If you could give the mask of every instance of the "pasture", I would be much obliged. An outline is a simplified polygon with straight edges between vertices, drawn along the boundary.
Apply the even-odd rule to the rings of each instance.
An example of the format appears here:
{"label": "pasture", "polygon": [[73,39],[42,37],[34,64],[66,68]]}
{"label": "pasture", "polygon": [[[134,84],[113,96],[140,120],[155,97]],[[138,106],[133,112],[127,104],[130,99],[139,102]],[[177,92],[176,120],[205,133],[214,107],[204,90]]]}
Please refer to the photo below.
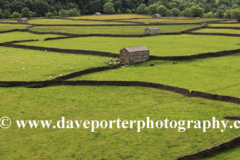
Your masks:
{"label": "pasture", "polygon": [[208,28],[204,29],[201,29],[193,32],[200,33],[221,33],[236,34],[240,34],[240,30],[238,29],[215,29]]}
{"label": "pasture", "polygon": [[[7,116],[13,120],[52,120],[53,125],[64,116],[68,120],[96,120],[100,121],[107,120],[145,120],[147,116],[153,121],[166,119],[178,121],[183,120],[211,120],[213,116],[218,120],[223,120],[224,115],[239,116],[239,103],[233,103],[210,99],[187,96],[170,91],[147,87],[119,86],[101,85],[61,85],[39,88],[19,87],[8,85],[0,85],[0,117]],[[119,54],[119,50],[126,47],[145,45],[150,51],[150,55],[159,56],[183,56],[227,50],[240,49],[240,37],[203,35],[191,35],[183,33],[178,35],[159,35],[143,37],[113,37],[101,36],[79,37],[68,37],[64,39],[46,40],[46,38],[67,37],[59,34],[34,34],[26,31],[22,32],[0,33],[0,82],[5,81],[43,81],[43,83],[65,81],[52,79],[87,69],[105,66],[110,66],[119,59],[106,55],[100,56],[99,52],[108,52]],[[91,129],[77,128],[72,129],[36,128],[31,129],[28,125],[25,129],[18,129],[17,124],[13,122],[11,127],[7,129],[0,129],[0,159],[119,159],[157,159],[170,160],[185,155],[191,154],[231,140],[239,135],[239,130],[227,127],[223,133],[220,129],[207,129],[206,133],[200,129],[187,129],[183,132],[179,132],[178,128],[144,129],[137,133],[137,127],[125,129],[116,127],[103,129],[98,128],[94,133]],[[87,74],[65,80],[71,84],[78,80],[110,81],[140,81],[157,83],[215,94],[233,96],[240,99],[239,74],[240,70],[239,66],[240,52],[229,56],[201,58],[203,59],[173,61],[169,60],[152,60],[114,69]],[[13,29],[25,29],[33,24],[38,24],[42,26],[32,26],[31,31],[46,32],[57,32],[77,34],[114,34],[135,35],[142,34],[146,27],[155,25],[139,26],[60,26],[64,25],[106,25],[111,24],[118,25],[127,24],[131,22],[191,23],[213,21],[218,19],[175,17],[168,17],[160,19],[152,19],[150,15],[121,14],[113,15],[68,17],[69,19],[30,19],[28,25],[12,24],[0,24],[0,31],[7,31]],[[199,25],[156,25],[164,33],[178,32],[199,26]],[[49,47],[59,49],[71,49],[95,51],[96,55],[84,54],[80,50],[75,54],[66,52],[51,52],[47,50],[30,49],[30,46]],[[239,152],[239,146],[235,148],[204,159],[237,159]],[[232,33],[239,30],[227,29],[215,29],[203,28],[194,32],[227,33]],[[40,41],[10,43],[5,42],[28,40],[36,39]],[[225,24],[209,24],[209,26],[225,25],[234,26],[236,24]],[[101,20],[123,20],[127,22],[101,21]],[[229,120],[228,126],[233,124],[234,120]],[[18,48],[25,44],[24,49]],[[84,21],[79,19],[89,19]]]}

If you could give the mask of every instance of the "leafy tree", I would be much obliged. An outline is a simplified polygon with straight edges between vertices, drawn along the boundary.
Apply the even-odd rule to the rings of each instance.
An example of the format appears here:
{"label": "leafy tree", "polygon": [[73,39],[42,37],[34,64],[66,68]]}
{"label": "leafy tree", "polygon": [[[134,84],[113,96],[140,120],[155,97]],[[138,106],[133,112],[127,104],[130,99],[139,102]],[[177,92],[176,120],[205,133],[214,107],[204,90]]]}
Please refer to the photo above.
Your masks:
{"label": "leafy tree", "polygon": [[13,12],[12,17],[16,19],[20,17],[20,14],[17,12]]}
{"label": "leafy tree", "polygon": [[198,6],[192,6],[188,14],[188,16],[193,17],[202,17],[204,14],[204,9]]}
{"label": "leafy tree", "polygon": [[0,8],[0,18],[3,18],[2,10]]}
{"label": "leafy tree", "polygon": [[211,12],[209,12],[206,14],[206,18],[213,18],[214,16],[215,15]]}
{"label": "leafy tree", "polygon": [[4,18],[10,18],[11,16],[11,14],[8,9],[5,9],[4,13],[3,14]]}
{"label": "leafy tree", "polygon": [[152,14],[150,15],[157,13],[157,10],[156,9],[160,6],[156,3],[155,3],[149,6],[149,14]]}
{"label": "leafy tree", "polygon": [[63,9],[62,8],[59,12],[59,16],[62,17],[67,17],[68,15],[68,11]]}
{"label": "leafy tree", "polygon": [[233,4],[232,6],[232,10],[233,9],[239,8],[239,5],[235,4]]}
{"label": "leafy tree", "polygon": [[180,14],[180,10],[176,8],[172,8],[171,11],[172,15],[175,16],[179,16]]}
{"label": "leafy tree", "polygon": [[126,13],[132,13],[132,11],[131,10],[127,8],[126,11]]}
{"label": "leafy tree", "polygon": [[232,11],[230,10],[226,10],[224,14],[224,18],[232,18]]}
{"label": "leafy tree", "polygon": [[33,17],[37,17],[37,13],[35,12],[31,12],[31,16]]}
{"label": "leafy tree", "polygon": [[79,16],[81,14],[76,10],[78,9],[74,8],[69,10],[68,11],[69,16]]}
{"label": "leafy tree", "polygon": [[104,12],[110,14],[115,13],[114,6],[113,8],[113,3],[112,2],[108,2],[104,4],[103,9]]}
{"label": "leafy tree", "polygon": [[169,3],[169,7],[170,9],[175,8],[177,7],[177,3],[173,2],[174,3]]}
{"label": "leafy tree", "polygon": [[21,16],[24,17],[30,17],[31,16],[30,13],[30,9],[26,7],[22,9]]}
{"label": "leafy tree", "polygon": [[53,14],[53,16],[57,16],[57,11],[54,11]]}
{"label": "leafy tree", "polygon": [[160,5],[157,9],[157,14],[158,12],[161,16],[165,16],[166,14],[164,13],[168,10],[167,9],[164,5]]}
{"label": "leafy tree", "polygon": [[224,16],[224,10],[219,9],[218,11],[217,9],[216,16],[218,18],[223,18]]}
{"label": "leafy tree", "polygon": [[119,8],[117,11],[118,14],[121,14],[121,10]]}
{"label": "leafy tree", "polygon": [[168,9],[165,13],[166,16],[171,16],[172,15],[171,10]]}
{"label": "leafy tree", "polygon": [[137,7],[136,12],[136,13],[141,14],[145,14],[146,12],[146,5],[145,4],[141,4]]}
{"label": "leafy tree", "polygon": [[51,18],[53,14],[51,13],[53,12],[48,12],[46,15],[47,18]]}
{"label": "leafy tree", "polygon": [[189,8],[187,8],[181,12],[180,15],[183,16],[188,16],[191,9]]}
{"label": "leafy tree", "polygon": [[240,16],[240,9],[238,8],[237,8],[233,10],[232,13],[232,18],[236,18],[239,22]]}

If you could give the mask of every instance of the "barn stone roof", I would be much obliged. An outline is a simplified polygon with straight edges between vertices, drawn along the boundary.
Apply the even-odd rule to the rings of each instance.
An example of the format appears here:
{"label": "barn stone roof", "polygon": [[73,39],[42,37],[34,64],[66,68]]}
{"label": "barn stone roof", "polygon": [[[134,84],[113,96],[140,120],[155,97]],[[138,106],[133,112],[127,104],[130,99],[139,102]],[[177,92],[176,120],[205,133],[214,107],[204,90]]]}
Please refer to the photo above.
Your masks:
{"label": "barn stone roof", "polygon": [[145,46],[138,46],[134,47],[127,47],[123,49],[125,49],[129,52],[133,52],[142,51],[148,51],[148,48]]}
{"label": "barn stone roof", "polygon": [[28,20],[28,18],[18,18],[21,20]]}
{"label": "barn stone roof", "polygon": [[154,30],[157,29],[158,30],[160,28],[156,27],[147,27],[146,29]]}

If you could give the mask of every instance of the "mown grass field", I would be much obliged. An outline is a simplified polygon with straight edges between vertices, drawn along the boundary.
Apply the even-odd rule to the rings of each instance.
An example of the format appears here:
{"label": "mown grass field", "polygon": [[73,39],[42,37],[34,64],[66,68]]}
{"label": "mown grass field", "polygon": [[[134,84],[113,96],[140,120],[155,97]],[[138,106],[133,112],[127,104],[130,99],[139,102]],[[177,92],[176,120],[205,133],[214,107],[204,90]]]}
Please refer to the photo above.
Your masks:
{"label": "mown grass field", "polygon": [[0,34],[0,43],[13,41],[28,40],[32,39],[36,40],[37,39],[41,41],[42,41],[46,38],[51,37],[65,37],[60,35],[46,34],[41,35],[37,34],[33,34],[28,32],[20,32],[16,31],[18,32],[14,32],[4,33]]}
{"label": "mown grass field", "polygon": [[117,129],[115,125],[112,129],[97,129],[94,133],[89,129],[78,128],[72,129],[31,129],[27,126],[26,129],[18,129],[15,120],[27,120],[31,119],[36,120],[41,119],[48,120],[52,120],[53,125],[64,116],[67,120],[114,120],[119,118],[122,120],[139,120],[148,117],[152,120],[164,120],[167,118],[170,120],[202,120],[211,119],[214,115],[219,121],[224,114],[230,115],[239,113],[239,105],[235,104],[208,100],[197,98],[189,98],[179,94],[155,89],[138,87],[84,86],[57,86],[38,89],[32,89],[19,87],[15,88],[0,88],[1,98],[1,115],[8,115],[13,121],[12,126],[6,130],[1,130],[1,135],[0,158],[5,159],[98,159],[173,159],[182,155],[192,153],[197,151],[229,140],[239,135],[239,130],[231,129],[227,128],[223,134],[218,129],[210,129],[204,134],[201,129],[187,129],[186,132],[179,133],[177,129],[143,129],[139,134],[135,127],[132,129]]}
{"label": "mown grass field", "polygon": [[158,36],[147,37],[139,38],[130,38],[108,37],[84,37],[65,39],[46,41],[18,43],[20,44],[37,46],[52,47],[61,48],[90,50],[99,51],[111,52],[115,53],[119,53],[120,49],[125,48],[123,47],[140,46],[145,45],[150,51],[150,55],[163,56],[169,56],[190,55],[208,52],[213,52],[225,50],[238,49],[240,48],[239,43],[240,37],[226,37],[222,38],[219,36],[209,36],[181,35],[160,35]]}
{"label": "mown grass field", "polygon": [[[154,26],[96,26],[92,27],[86,26],[79,27],[79,26],[37,26],[29,29],[33,30],[31,31],[46,32],[61,32],[75,34],[120,34],[133,35],[144,34],[144,29],[148,27],[156,27]],[[160,31],[161,33],[178,32],[193,28],[198,27],[200,26],[198,25],[164,25],[160,26],[155,26],[160,28]]]}
{"label": "mown grass field", "polygon": [[[193,90],[201,91],[216,94],[235,96],[240,98],[240,85],[239,81],[240,75],[239,76],[240,68],[238,64],[240,60],[240,54],[235,54],[233,55],[215,58],[209,58],[201,60],[202,59],[191,61],[151,61],[123,68],[100,72],[79,77],[72,79],[75,80],[112,80],[135,81],[139,81],[152,82],[181,87]],[[155,64],[155,66],[150,66],[150,64]]]}
{"label": "mown grass field", "polygon": [[[12,126],[8,129],[0,129],[0,159],[6,160],[11,159],[157,159],[170,160],[187,154],[191,154],[196,152],[230,140],[239,136],[239,130],[229,128],[233,121],[229,121],[228,127],[223,133],[218,129],[209,129],[203,134],[202,129],[188,129],[184,132],[178,132],[178,129],[142,129],[139,134],[135,125],[133,129],[119,129],[115,126],[111,129],[97,129],[94,133],[89,129],[78,128],[70,129],[61,129],[45,128],[31,129],[27,127],[23,129],[18,129],[15,120],[52,120],[53,125],[64,116],[68,120],[115,120],[119,118],[123,120],[146,120],[146,116],[153,120],[191,120],[211,120],[213,116],[218,120],[222,120],[223,115],[240,116],[239,104],[230,103],[186,96],[172,92],[158,89],[139,87],[93,86],[56,86],[36,89],[24,87],[0,87],[0,117],[7,116],[12,119]],[[240,70],[239,65],[240,53],[234,55],[201,59],[190,61],[149,61],[117,69],[95,73],[71,79],[72,80],[116,80],[153,82],[216,94],[240,97],[239,76]],[[177,56],[236,49],[240,48],[239,37],[232,37],[197,35],[163,35],[139,38],[93,37],[72,38],[47,41],[42,41],[49,37],[61,37],[53,34],[41,35],[25,32],[0,33],[0,43],[18,40],[40,39],[36,42],[16,43],[19,44],[59,48],[92,50],[119,53],[120,48],[145,45],[150,49],[150,55],[163,56]],[[4,47],[0,48],[0,81],[30,81],[49,80],[49,76],[57,77],[92,67],[106,66],[105,62],[111,59],[107,57],[61,53]],[[102,33],[110,32],[115,33],[138,33],[146,27],[110,27],[91,27],[57,27],[37,27],[33,28],[44,32],[57,31],[69,33],[75,33],[81,30],[81,34]],[[111,22],[89,21],[79,21],[56,19],[32,19],[29,23],[42,24],[69,24],[90,22],[92,24],[111,24]],[[239,147],[209,158],[214,160],[239,159]],[[151,17],[143,15],[104,15],[100,16],[84,16],[91,17],[106,19],[123,19]],[[162,32],[176,32],[195,25],[159,26]],[[177,20],[173,19],[181,19],[185,17],[172,17],[172,19],[163,19],[167,21],[180,21],[184,22],[212,20],[214,19]],[[10,24],[9,28],[16,26]],[[121,24],[117,22],[113,24]]]}
{"label": "mown grass field", "polygon": [[123,19],[139,18],[151,18],[153,17],[149,15],[145,15],[131,14],[114,14],[112,15],[103,15],[99,16],[91,15],[85,16],[69,17],[67,18],[74,19],[92,19],[99,20],[97,19],[102,20],[106,20],[113,19],[111,20],[117,19],[121,19],[125,20]]}
{"label": "mown grass field", "polygon": [[240,34],[240,30],[236,29],[212,29],[206,28],[208,29],[202,29],[194,31],[192,32],[203,33],[221,33],[236,34]]}
{"label": "mown grass field", "polygon": [[207,26],[214,27],[240,27],[240,24],[239,23],[235,23],[227,24],[222,23],[220,24],[210,24]]}
{"label": "mown grass field", "polygon": [[98,21],[92,21],[76,20],[60,19],[33,19],[28,21],[30,25],[31,24],[67,24],[71,25],[69,24],[75,25],[73,24],[80,25],[90,25],[105,24],[126,24],[128,23],[120,22],[114,22]]}
{"label": "mown grass field", "polygon": [[222,19],[211,18],[199,19],[184,20],[179,18],[175,19],[174,20],[175,16],[174,18],[169,18],[153,19],[135,19],[129,20],[127,21],[138,22],[142,22],[147,24],[152,23],[201,23],[211,21],[217,21]]}
{"label": "mown grass field", "polygon": [[[0,81],[32,81],[47,80],[51,79],[74,72],[89,68],[101,66],[106,66],[105,61],[109,61],[109,57],[92,56],[88,55],[74,54],[59,53],[55,52],[41,51],[21,49],[12,48],[6,47],[2,47],[4,48],[0,48],[0,64],[1,72]],[[3,50],[5,53],[4,55]],[[87,59],[90,58],[90,60]]]}
{"label": "mown grass field", "polygon": [[0,31],[4,31],[14,29],[25,29],[29,26],[31,25],[14,24],[4,24],[0,23]]}

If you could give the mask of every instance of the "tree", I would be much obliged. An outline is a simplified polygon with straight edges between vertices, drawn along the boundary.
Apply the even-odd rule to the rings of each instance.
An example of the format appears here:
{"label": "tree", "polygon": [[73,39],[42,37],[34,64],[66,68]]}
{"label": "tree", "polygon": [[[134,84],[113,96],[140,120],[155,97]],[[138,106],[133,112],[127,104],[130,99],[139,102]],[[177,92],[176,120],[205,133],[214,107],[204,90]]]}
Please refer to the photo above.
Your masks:
{"label": "tree", "polygon": [[218,11],[217,9],[216,16],[218,18],[223,18],[224,16],[224,10],[219,9]]}
{"label": "tree", "polygon": [[30,9],[26,7],[22,9],[21,16],[24,17],[30,17],[31,16],[30,13]]}
{"label": "tree", "polygon": [[68,9],[69,16],[79,16],[81,14],[76,10],[78,9],[74,8],[69,10]]}
{"label": "tree", "polygon": [[11,14],[8,9],[5,9],[4,13],[3,14],[4,18],[10,18],[11,16]]}
{"label": "tree", "polygon": [[132,11],[131,10],[127,8],[126,11],[126,13],[132,13]]}
{"label": "tree", "polygon": [[113,3],[112,2],[108,2],[104,4],[103,9],[104,12],[110,14],[115,13],[114,6],[113,8]]}
{"label": "tree", "polygon": [[233,4],[232,6],[232,10],[233,9],[239,8],[239,5],[235,4]]}
{"label": "tree", "polygon": [[236,18],[239,22],[240,16],[240,9],[238,8],[237,8],[233,10],[232,13],[232,18]]}
{"label": "tree", "polygon": [[189,8],[187,8],[181,12],[180,15],[183,16],[188,16],[191,9]]}
{"label": "tree", "polygon": [[170,11],[169,9],[165,12],[166,16],[171,16],[172,15],[171,10]]}
{"label": "tree", "polygon": [[53,16],[57,16],[57,11],[54,11],[53,14]]}
{"label": "tree", "polygon": [[20,17],[20,14],[17,12],[13,12],[12,17],[16,19]]}
{"label": "tree", "polygon": [[164,5],[160,5],[157,9],[157,14],[158,12],[161,16],[165,16],[166,14],[164,13],[168,10],[167,9]]}
{"label": "tree", "polygon": [[204,14],[204,9],[198,6],[192,6],[188,14],[188,16],[193,17],[202,17]]}
{"label": "tree", "polygon": [[59,16],[62,17],[67,17],[68,15],[68,11],[67,11],[63,9],[62,8],[59,12]]}
{"label": "tree", "polygon": [[232,18],[232,11],[230,10],[226,10],[224,14],[224,18]]}
{"label": "tree", "polygon": [[173,2],[174,3],[169,3],[169,7],[170,9],[175,8],[177,7],[177,3]]}
{"label": "tree", "polygon": [[2,10],[0,8],[0,18],[3,18]]}
{"label": "tree", "polygon": [[47,18],[51,18],[53,14],[51,13],[53,12],[48,12],[46,15]]}
{"label": "tree", "polygon": [[117,11],[118,14],[121,14],[121,10],[119,8]]}
{"label": "tree", "polygon": [[215,15],[211,12],[209,12],[206,14],[206,18],[213,18],[214,16]]}
{"label": "tree", "polygon": [[136,12],[136,13],[141,14],[145,14],[146,12],[145,8],[146,10],[146,5],[145,4],[141,4],[137,7]]}
{"label": "tree", "polygon": [[172,8],[171,11],[172,15],[175,16],[179,16],[180,14],[180,10],[176,8]]}
{"label": "tree", "polygon": [[156,9],[160,6],[156,3],[155,3],[149,6],[149,14],[152,14],[150,15],[157,13],[157,10]]}

